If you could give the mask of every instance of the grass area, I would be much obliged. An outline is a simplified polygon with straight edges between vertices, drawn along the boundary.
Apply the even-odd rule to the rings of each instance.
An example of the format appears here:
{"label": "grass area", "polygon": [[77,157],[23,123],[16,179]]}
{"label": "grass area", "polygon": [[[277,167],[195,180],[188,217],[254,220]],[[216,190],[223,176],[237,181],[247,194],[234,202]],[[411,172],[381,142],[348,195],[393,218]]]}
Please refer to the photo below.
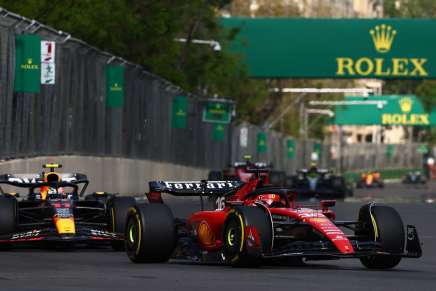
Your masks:
{"label": "grass area", "polygon": [[[387,169],[383,170],[379,170],[380,173],[383,180],[390,179],[400,179],[409,172],[412,171],[419,171],[422,169]],[[346,180],[350,182],[354,182],[360,177],[361,173],[366,172],[364,171],[361,171],[357,172],[349,172],[344,175]]]}

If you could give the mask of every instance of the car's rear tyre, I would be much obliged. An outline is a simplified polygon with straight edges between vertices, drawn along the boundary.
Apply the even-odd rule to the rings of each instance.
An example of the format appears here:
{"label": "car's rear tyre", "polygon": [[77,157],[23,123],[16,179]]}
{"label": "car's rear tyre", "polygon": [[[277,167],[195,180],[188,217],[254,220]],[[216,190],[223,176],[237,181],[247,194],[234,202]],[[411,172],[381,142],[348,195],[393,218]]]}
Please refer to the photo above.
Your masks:
{"label": "car's rear tyre", "polygon": [[149,263],[164,262],[168,261],[174,251],[177,240],[176,231],[173,214],[169,208],[163,204],[141,204],[133,208],[129,211],[125,236],[125,247],[127,255],[132,262],[139,263]]}
{"label": "car's rear tyre", "polygon": [[[267,253],[271,251],[272,237],[272,232],[271,219],[266,211],[260,207],[250,206],[239,206],[232,209],[228,214],[224,225],[223,238],[223,253],[226,262],[233,266],[244,267],[251,267],[260,265],[263,253]],[[257,235],[251,231],[251,227],[256,230]],[[256,246],[256,239],[261,244]]]}
{"label": "car's rear tyre", "polygon": [[286,174],[284,171],[271,171],[269,174],[269,180],[271,185],[274,186],[278,187],[282,187],[286,186],[287,181]]}
{"label": "car's rear tyre", "polygon": [[223,175],[221,171],[210,171],[208,175],[208,181],[219,181],[223,180]]}
{"label": "car's rear tyre", "polygon": [[[0,235],[4,235],[13,233],[16,231],[17,217],[17,202],[15,197],[5,196],[0,197]],[[0,246],[0,250],[6,250],[10,249],[11,245],[2,243]]]}
{"label": "car's rear tyre", "polygon": [[382,251],[390,254],[371,255],[360,259],[364,266],[371,269],[389,269],[398,265],[401,260],[404,249],[405,239],[404,226],[401,218],[397,211],[392,207],[371,203],[361,207],[358,220],[359,222],[356,232],[357,235],[362,236],[369,240],[376,241],[380,246]]}
{"label": "car's rear tyre", "polygon": [[[126,227],[127,216],[130,209],[136,205],[136,200],[132,197],[114,197],[108,201],[108,208],[110,220],[109,224],[111,229],[113,233],[124,235]],[[120,240],[121,241],[112,241],[111,244],[112,248],[116,251],[120,251],[124,250],[124,241]]]}

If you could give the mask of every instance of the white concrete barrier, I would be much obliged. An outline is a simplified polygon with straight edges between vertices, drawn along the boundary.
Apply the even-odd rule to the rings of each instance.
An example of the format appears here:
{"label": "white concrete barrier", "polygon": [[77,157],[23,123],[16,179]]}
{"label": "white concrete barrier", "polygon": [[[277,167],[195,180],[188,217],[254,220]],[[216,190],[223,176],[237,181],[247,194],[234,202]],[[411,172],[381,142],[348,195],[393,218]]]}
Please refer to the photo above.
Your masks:
{"label": "white concrete barrier", "polygon": [[148,182],[152,180],[199,180],[207,178],[208,170],[204,169],[146,160],[106,157],[78,156],[56,156],[54,157],[42,157],[23,159],[17,159],[5,161],[0,161],[0,174],[33,173],[38,173],[42,172],[42,165],[46,163],[59,163],[63,166],[58,172],[79,172],[87,175],[90,181],[89,187],[87,192],[102,191],[132,195],[142,194],[148,190]]}

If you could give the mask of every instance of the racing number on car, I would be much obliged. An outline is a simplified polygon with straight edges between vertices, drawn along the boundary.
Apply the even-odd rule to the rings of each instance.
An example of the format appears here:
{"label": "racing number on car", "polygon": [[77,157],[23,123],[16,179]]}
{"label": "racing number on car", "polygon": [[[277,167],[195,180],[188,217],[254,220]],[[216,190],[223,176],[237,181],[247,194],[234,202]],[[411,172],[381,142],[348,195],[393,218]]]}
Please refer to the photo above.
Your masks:
{"label": "racing number on car", "polygon": [[216,202],[216,210],[221,210],[225,208],[225,197],[221,196],[219,197],[217,197]]}

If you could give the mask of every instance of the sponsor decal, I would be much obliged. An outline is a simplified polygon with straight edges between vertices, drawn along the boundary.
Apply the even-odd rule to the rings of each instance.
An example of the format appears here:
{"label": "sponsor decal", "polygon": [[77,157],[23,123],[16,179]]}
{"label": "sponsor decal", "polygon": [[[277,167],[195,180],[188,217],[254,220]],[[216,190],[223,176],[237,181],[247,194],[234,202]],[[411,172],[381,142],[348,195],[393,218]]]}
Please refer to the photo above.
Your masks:
{"label": "sponsor decal", "polygon": [[[42,183],[44,182],[40,179],[35,177],[9,177],[8,180],[8,182],[12,183],[27,184],[33,184]],[[74,182],[78,180],[74,177],[62,177],[62,181],[65,182]]]}
{"label": "sponsor decal", "polygon": [[414,103],[412,99],[408,97],[405,97],[401,99],[400,98],[399,103],[402,114],[390,114],[386,113],[382,115],[382,124],[389,125],[393,124],[412,125],[430,125],[429,114],[409,114],[413,108],[413,103]]}
{"label": "sponsor decal", "polygon": [[26,63],[20,65],[20,68],[24,70],[38,70],[38,65],[33,63],[33,59],[32,58],[28,58],[26,62]]}
{"label": "sponsor decal", "polygon": [[59,218],[69,218],[73,216],[69,208],[56,208],[56,213]]}
{"label": "sponsor decal", "polygon": [[[204,185],[203,183],[199,182],[164,182],[165,185],[167,189],[182,190],[202,190]],[[217,181],[212,182],[208,181],[207,183],[206,181],[206,189],[219,189],[234,188],[238,186],[238,182],[228,181]]]}
{"label": "sponsor decal", "polygon": [[377,25],[369,31],[369,34],[373,43],[376,52],[380,54],[380,57],[371,58],[369,57],[363,56],[359,58],[345,57],[340,57],[336,58],[337,69],[336,74],[338,76],[350,77],[351,76],[359,76],[394,77],[427,77],[428,73],[426,65],[428,60],[424,58],[417,57],[411,58],[398,57],[386,58],[382,55],[388,53],[392,47],[397,34],[397,32],[392,26],[384,24],[380,25]]}
{"label": "sponsor decal", "polygon": [[101,237],[116,238],[117,236],[116,234],[106,231],[102,230],[90,229],[91,235]]}
{"label": "sponsor decal", "polygon": [[41,84],[50,85],[56,84],[55,83],[55,67],[56,69],[55,62],[55,42],[51,41],[41,41]]}
{"label": "sponsor decal", "polygon": [[30,238],[38,237],[40,235],[41,231],[42,230],[33,230],[31,231],[19,233],[15,233],[17,234],[12,235],[11,240],[27,239]]}
{"label": "sponsor decal", "polygon": [[318,217],[311,219],[311,221],[322,224],[323,223],[330,222],[327,218],[323,217]]}
{"label": "sponsor decal", "polygon": [[341,241],[347,239],[343,236],[341,235],[336,235],[335,237],[331,239],[332,242],[337,241]]}

